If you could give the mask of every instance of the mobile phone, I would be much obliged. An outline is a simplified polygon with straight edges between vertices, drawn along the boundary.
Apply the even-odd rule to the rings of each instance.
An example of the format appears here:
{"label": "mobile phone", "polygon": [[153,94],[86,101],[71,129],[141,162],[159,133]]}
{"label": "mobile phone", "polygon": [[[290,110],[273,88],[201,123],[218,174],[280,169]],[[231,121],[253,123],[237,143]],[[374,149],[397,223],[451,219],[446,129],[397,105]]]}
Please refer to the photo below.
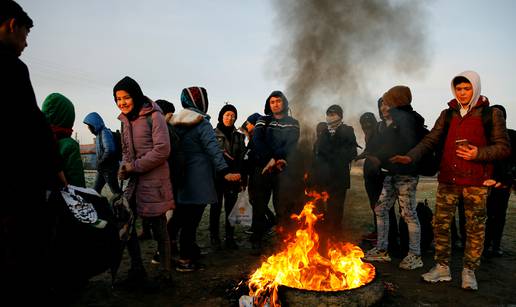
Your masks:
{"label": "mobile phone", "polygon": [[456,147],[467,147],[469,145],[469,141],[466,139],[458,139],[460,140],[456,140],[455,143]]}

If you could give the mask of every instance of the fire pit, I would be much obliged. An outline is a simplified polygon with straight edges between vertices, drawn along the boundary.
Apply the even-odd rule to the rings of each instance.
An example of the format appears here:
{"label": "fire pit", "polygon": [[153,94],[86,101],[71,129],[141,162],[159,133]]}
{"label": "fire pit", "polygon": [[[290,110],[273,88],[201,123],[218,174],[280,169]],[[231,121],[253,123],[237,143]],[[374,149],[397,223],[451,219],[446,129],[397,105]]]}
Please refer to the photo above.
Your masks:
{"label": "fire pit", "polygon": [[[372,304],[380,299],[383,294],[383,286],[376,276],[375,268],[372,264],[362,262],[363,252],[359,247],[350,243],[330,242],[326,250],[321,254],[319,250],[319,236],[313,225],[323,216],[314,213],[316,202],[321,200],[325,203],[329,195],[324,192],[320,194],[313,192],[307,194],[313,199],[306,203],[301,213],[291,217],[297,220],[300,226],[293,237],[285,242],[287,244],[285,249],[269,257],[251,276],[249,280],[250,295],[255,297],[255,305],[264,305],[265,301],[269,301],[271,306],[280,306],[282,301],[295,305],[324,305],[347,304],[361,306]],[[343,298],[349,298],[348,302],[343,302]],[[326,303],[321,303],[323,296]]]}

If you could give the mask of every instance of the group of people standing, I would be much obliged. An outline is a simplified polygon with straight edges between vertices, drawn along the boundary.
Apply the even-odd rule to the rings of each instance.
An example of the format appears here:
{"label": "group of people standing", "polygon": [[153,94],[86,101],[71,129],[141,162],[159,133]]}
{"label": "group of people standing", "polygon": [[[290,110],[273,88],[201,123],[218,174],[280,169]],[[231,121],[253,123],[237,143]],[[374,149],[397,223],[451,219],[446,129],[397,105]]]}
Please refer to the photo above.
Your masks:
{"label": "group of people standing", "polygon": [[[89,113],[83,121],[96,136],[97,174],[94,189],[100,193],[106,182],[114,194],[124,194],[134,211],[150,228],[158,244],[159,282],[170,282],[173,253],[178,252],[176,271],[189,272],[201,269],[201,251],[196,242],[196,232],[206,207],[210,204],[210,236],[212,247],[221,248],[220,215],[224,206],[225,215],[224,245],[231,250],[238,248],[228,217],[240,193],[247,188],[253,210],[252,251],[260,254],[265,233],[275,224],[278,232],[288,230],[297,200],[293,195],[297,189],[291,160],[299,151],[300,123],[290,115],[289,101],[281,91],[274,91],[266,98],[263,116],[257,113],[250,115],[241,127],[242,133],[235,127],[238,111],[234,105],[225,104],[219,112],[217,125],[213,129],[208,112],[208,95],[206,89],[198,86],[182,89],[180,99],[183,109],[176,113],[174,106],[165,101],[154,101],[147,97],[134,79],[125,77],[113,87],[113,98],[120,112],[122,153],[121,163],[116,157],[116,140],[97,112]],[[395,219],[394,204],[398,200],[402,217],[408,225],[409,252],[399,265],[403,270],[423,267],[420,245],[420,226],[416,210],[416,191],[419,178],[418,161],[428,152],[438,148],[442,151],[434,222],[436,266],[422,276],[425,281],[450,281],[450,225],[458,202],[463,201],[466,219],[466,242],[462,275],[462,288],[478,290],[474,272],[479,266],[484,244],[487,198],[501,189],[505,192],[495,199],[507,203],[512,183],[505,162],[511,151],[503,110],[489,106],[489,100],[480,94],[480,78],[475,72],[467,71],[454,77],[450,85],[454,96],[431,130],[422,140],[416,131],[425,121],[411,106],[412,96],[408,86],[396,86],[388,90],[378,102],[380,122],[370,113],[365,113],[360,120],[366,139],[365,151],[357,156],[357,144],[353,128],[343,123],[343,109],[335,104],[326,109],[326,121],[318,125],[313,151],[312,183],[316,189],[330,193],[322,229],[325,234],[339,239],[346,193],[350,186],[350,165],[353,160],[364,158],[364,179],[374,217],[377,239],[376,246],[365,254],[366,261],[389,261],[390,230]],[[17,168],[8,171],[10,178],[2,187],[6,194],[24,195],[24,204],[1,205],[0,286],[10,295],[17,296],[29,286],[44,299],[50,297],[51,289],[44,287],[52,228],[52,218],[47,208],[49,191],[55,191],[70,184],[84,187],[85,183],[78,145],[71,137],[75,114],[72,102],[60,93],[48,95],[40,111],[37,105],[27,68],[18,58],[25,47],[32,21],[19,5],[10,0],[1,2],[0,17],[0,61],[2,69],[1,92],[6,102],[16,101],[27,125],[16,125],[17,118],[9,117],[2,121],[5,132],[18,126],[16,133],[6,133],[4,142],[18,150],[8,151],[5,160]],[[134,285],[144,285],[147,279],[135,226],[126,245],[132,262],[127,281]],[[496,209],[492,231],[487,231],[491,249],[499,249],[501,233],[497,225],[503,224],[505,214]],[[482,121],[486,109],[490,110],[489,130]],[[275,214],[267,207],[271,198]],[[117,179],[126,181],[123,190]],[[30,143],[19,135],[31,136]],[[172,134],[177,137],[173,147]]]}
{"label": "group of people standing", "polygon": [[[514,137],[510,138],[505,123],[505,109],[501,106],[490,106],[487,98],[481,95],[480,77],[475,71],[465,71],[452,78],[451,88],[454,98],[448,104],[448,108],[442,111],[434,126],[428,134],[418,141],[416,134],[423,118],[410,107],[411,93],[407,87],[399,86],[393,87],[383,95],[379,102],[381,122],[378,126],[379,142],[370,133],[366,133],[367,147],[362,157],[366,158],[364,165],[364,175],[366,186],[376,218],[377,232],[377,246],[366,253],[365,259],[371,261],[391,261],[388,248],[390,243],[389,232],[395,219],[392,209],[395,200],[399,202],[401,214],[408,226],[409,242],[409,253],[399,264],[400,268],[410,270],[423,267],[420,248],[421,230],[416,209],[415,194],[419,176],[418,164],[424,155],[432,151],[440,152],[440,159],[436,203],[433,224],[436,265],[428,272],[422,275],[423,280],[430,282],[451,281],[449,265],[451,254],[450,231],[458,204],[462,202],[466,219],[465,243],[461,288],[473,290],[479,289],[474,271],[478,269],[485,246],[499,251],[508,198],[514,178],[514,154],[510,152],[514,144]],[[361,118],[362,127],[371,130],[372,125],[365,123],[372,117],[368,115]],[[486,233],[491,237],[484,246],[484,237]],[[379,178],[383,178],[383,188],[379,189]],[[505,195],[496,199],[489,198],[498,194]]]}

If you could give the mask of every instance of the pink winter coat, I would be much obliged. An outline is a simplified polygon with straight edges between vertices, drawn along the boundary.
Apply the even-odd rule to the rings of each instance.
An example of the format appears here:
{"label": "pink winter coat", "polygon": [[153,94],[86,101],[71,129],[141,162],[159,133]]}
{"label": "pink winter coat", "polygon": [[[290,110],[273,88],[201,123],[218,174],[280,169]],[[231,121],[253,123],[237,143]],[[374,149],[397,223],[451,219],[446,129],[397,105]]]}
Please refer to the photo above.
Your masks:
{"label": "pink winter coat", "polygon": [[[125,194],[128,199],[134,196],[136,197],[137,211],[138,215],[145,217],[149,217],[158,216],[175,207],[173,197],[168,164],[167,159],[170,152],[170,142],[167,125],[164,117],[160,109],[153,101],[143,106],[139,113],[139,117],[131,123],[124,114],[120,114],[118,118],[122,123],[122,139],[123,163],[132,163],[135,170],[134,174],[130,179]],[[146,118],[151,115],[152,120]]]}

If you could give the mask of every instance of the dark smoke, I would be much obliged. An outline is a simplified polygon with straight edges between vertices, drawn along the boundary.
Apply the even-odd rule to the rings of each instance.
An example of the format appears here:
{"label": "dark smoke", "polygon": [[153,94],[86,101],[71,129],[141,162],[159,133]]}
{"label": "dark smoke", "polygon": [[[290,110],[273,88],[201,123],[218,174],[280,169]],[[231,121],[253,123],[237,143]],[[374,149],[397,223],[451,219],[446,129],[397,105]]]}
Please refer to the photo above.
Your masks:
{"label": "dark smoke", "polygon": [[[304,137],[311,139],[316,123],[324,118],[326,108],[335,102],[343,107],[345,122],[354,126],[358,137],[360,133],[357,123],[361,113],[367,111],[377,112],[376,105],[377,96],[389,88],[379,88],[376,80],[393,83],[387,87],[398,85],[396,80],[389,79],[391,73],[395,72],[409,75],[420,73],[428,66],[425,27],[428,14],[425,2],[421,1],[357,0],[277,0],[273,2],[278,15],[279,30],[282,34],[279,46],[274,49],[276,67],[279,67],[279,74],[286,79],[286,93],[289,99],[294,117],[300,120]],[[278,66],[278,51],[280,62]]]}

